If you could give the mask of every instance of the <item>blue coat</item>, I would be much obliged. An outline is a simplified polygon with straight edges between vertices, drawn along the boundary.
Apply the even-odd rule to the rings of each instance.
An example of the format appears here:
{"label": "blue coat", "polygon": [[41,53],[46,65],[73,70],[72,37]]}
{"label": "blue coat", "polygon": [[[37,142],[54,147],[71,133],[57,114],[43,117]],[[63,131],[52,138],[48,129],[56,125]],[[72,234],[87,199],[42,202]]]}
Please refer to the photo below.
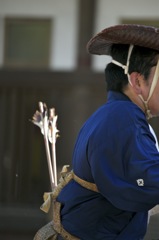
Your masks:
{"label": "blue coat", "polygon": [[73,169],[76,175],[85,180],[96,184],[100,193],[93,192],[82,187],[73,180],[63,189],[58,198],[62,204],[61,217],[63,226],[67,231],[83,240],[101,240],[105,239],[110,240],[138,240],[143,238],[146,232],[148,210],[159,203],[159,154],[156,148],[154,136],[151,133],[145,115],[141,109],[131,101],[128,97],[121,93],[109,91],[107,103],[100,107],[86,122],[80,130],[74,149],[73,158]]}

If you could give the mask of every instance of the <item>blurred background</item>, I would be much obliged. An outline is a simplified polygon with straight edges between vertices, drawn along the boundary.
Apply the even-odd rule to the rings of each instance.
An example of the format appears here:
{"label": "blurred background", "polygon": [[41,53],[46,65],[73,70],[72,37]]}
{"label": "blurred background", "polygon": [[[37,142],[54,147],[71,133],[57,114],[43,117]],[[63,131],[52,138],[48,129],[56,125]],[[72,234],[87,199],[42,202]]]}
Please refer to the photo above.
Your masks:
{"label": "blurred background", "polygon": [[[39,101],[45,102],[49,108],[54,107],[58,116],[57,126],[60,131],[60,136],[57,140],[57,163],[59,172],[64,164],[71,164],[72,154],[74,143],[79,130],[86,119],[102,104],[106,101],[106,95],[104,77],[104,68],[110,60],[108,56],[90,56],[86,50],[86,44],[91,37],[104,28],[112,25],[124,23],[134,23],[159,26],[159,0],[136,0],[130,1],[122,0],[28,0],[0,0],[0,124],[0,240],[31,240],[38,229],[50,220],[51,216],[40,211],[40,206],[43,201],[43,193],[50,191],[49,177],[43,138],[39,130],[30,120],[37,109]],[[146,240],[159,238],[157,230],[159,222],[157,215],[151,218]],[[159,130],[158,119],[154,119],[150,122],[159,138]]]}

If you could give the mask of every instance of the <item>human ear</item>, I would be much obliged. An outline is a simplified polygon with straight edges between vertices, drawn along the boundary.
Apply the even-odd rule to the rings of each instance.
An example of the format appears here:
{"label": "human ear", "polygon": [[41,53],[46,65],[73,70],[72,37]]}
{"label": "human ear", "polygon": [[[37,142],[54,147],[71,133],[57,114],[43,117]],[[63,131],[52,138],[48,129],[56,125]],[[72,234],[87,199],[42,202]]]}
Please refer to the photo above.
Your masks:
{"label": "human ear", "polygon": [[132,72],[130,75],[130,80],[133,88],[136,94],[138,94],[138,95],[142,93],[141,82],[141,75],[137,72]]}

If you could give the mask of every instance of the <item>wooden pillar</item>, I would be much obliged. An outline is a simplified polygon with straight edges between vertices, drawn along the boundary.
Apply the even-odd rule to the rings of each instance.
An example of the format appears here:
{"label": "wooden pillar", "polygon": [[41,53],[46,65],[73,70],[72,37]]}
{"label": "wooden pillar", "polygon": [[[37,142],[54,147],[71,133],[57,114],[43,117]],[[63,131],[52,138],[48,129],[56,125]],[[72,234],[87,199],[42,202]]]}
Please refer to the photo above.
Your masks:
{"label": "wooden pillar", "polygon": [[91,65],[91,55],[87,53],[86,47],[87,43],[92,36],[94,27],[95,13],[95,4],[96,0],[80,0],[79,9],[79,24],[78,43],[78,69],[88,69]]}

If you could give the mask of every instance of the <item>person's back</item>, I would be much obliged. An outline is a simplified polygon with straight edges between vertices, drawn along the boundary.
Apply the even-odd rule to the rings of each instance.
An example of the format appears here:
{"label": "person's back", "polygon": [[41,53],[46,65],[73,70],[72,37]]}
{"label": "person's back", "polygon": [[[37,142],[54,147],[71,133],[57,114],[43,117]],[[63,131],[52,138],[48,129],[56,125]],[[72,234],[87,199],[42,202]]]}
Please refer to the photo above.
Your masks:
{"label": "person's back", "polygon": [[[73,157],[73,167],[74,173],[82,179],[92,183],[96,183],[99,193],[88,190],[84,188],[74,181],[72,181],[63,189],[58,198],[58,201],[62,202],[61,220],[64,227],[68,232],[84,240],[99,239],[120,239],[124,240],[123,234],[125,235],[128,230],[127,226],[131,223],[132,236],[128,239],[140,239],[145,234],[147,222],[147,214],[148,206],[144,205],[145,199],[142,197],[140,205],[137,201],[140,196],[137,191],[138,186],[135,178],[135,183],[130,182],[134,172],[130,169],[134,164],[132,158],[132,166],[128,164],[127,160],[132,156],[132,148],[133,150],[133,155],[138,154],[135,151],[137,138],[142,137],[143,132],[149,135],[150,144],[154,144],[154,152],[155,150],[155,140],[149,131],[149,127],[145,118],[144,113],[123,94],[115,92],[110,92],[108,102],[96,111],[83,126],[79,134],[75,147]],[[129,193],[129,187],[134,184],[135,189]],[[149,203],[149,208],[153,207],[153,203]],[[144,212],[135,213],[140,210]],[[140,229],[141,223],[143,227]]]}

